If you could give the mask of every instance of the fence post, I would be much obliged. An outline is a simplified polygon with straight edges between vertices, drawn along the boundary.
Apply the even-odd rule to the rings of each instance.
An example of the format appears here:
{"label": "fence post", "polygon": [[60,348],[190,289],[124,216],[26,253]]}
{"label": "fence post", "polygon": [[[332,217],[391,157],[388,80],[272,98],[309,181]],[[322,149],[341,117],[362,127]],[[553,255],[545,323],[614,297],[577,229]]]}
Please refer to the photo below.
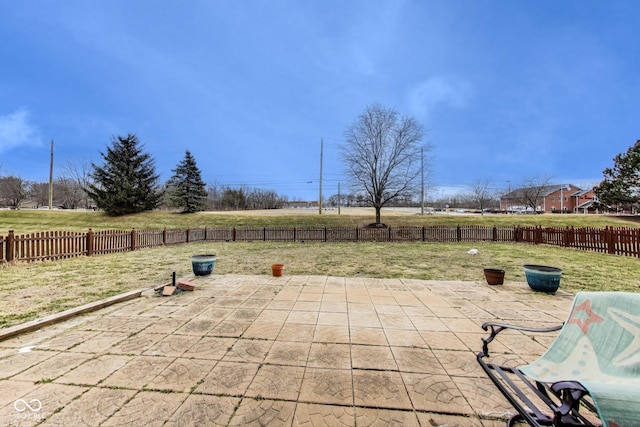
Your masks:
{"label": "fence post", "polygon": [[295,243],[296,239],[296,227],[294,227],[293,230],[293,240]]}
{"label": "fence post", "polygon": [[233,227],[232,232],[232,241],[236,241],[236,229],[237,228]]}
{"label": "fence post", "polygon": [[605,230],[606,241],[607,247],[607,251],[610,255],[615,253],[615,249],[614,234],[612,229],[608,226],[607,226]]}
{"label": "fence post", "polygon": [[14,260],[15,252],[14,244],[15,240],[14,232],[13,230],[9,230],[8,235],[6,240],[7,244],[6,251],[6,262],[10,262]]}
{"label": "fence post", "polygon": [[86,244],[87,256],[92,256],[94,251],[94,234],[91,228],[89,228],[89,229],[86,236]]}
{"label": "fence post", "polygon": [[207,241],[207,228],[205,225],[204,230],[204,241]]}
{"label": "fence post", "polygon": [[497,228],[494,224],[492,231],[492,239],[493,241],[497,241],[498,240],[497,233]]}
{"label": "fence post", "polygon": [[188,227],[185,231],[185,235],[186,243],[189,243],[190,239],[190,230]]}
{"label": "fence post", "polygon": [[131,251],[135,251],[136,247],[136,232],[135,228],[132,228],[131,235]]}
{"label": "fence post", "polygon": [[391,230],[391,226],[389,226],[388,229],[388,241],[391,242],[392,233]]}
{"label": "fence post", "polygon": [[163,228],[162,237],[162,241],[163,245],[166,245],[167,243],[167,231],[166,227]]}
{"label": "fence post", "polygon": [[424,242],[426,237],[426,230],[425,226],[422,226],[422,242]]}
{"label": "fence post", "polygon": [[263,227],[263,241],[266,241],[266,227]]}
{"label": "fence post", "polygon": [[456,237],[458,242],[460,242],[462,238],[461,233],[461,229],[460,225],[458,225],[456,231]]}

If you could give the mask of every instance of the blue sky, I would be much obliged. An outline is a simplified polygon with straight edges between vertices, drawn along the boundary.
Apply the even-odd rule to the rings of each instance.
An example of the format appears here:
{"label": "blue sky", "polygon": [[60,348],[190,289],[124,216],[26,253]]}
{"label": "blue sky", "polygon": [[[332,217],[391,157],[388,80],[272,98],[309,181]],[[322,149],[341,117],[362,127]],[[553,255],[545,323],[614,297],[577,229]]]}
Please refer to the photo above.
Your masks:
{"label": "blue sky", "polygon": [[640,4],[636,1],[561,0],[319,1],[175,1],[80,1],[0,0],[0,173],[43,182],[48,180],[50,140],[55,140],[55,175],[59,177],[67,163],[98,163],[114,135],[136,133],[154,159],[163,182],[190,149],[206,182],[272,189],[291,198],[314,199],[318,195],[320,140],[324,140],[323,195],[336,194],[339,181],[346,185],[339,153],[345,128],[369,105],[376,102],[416,118],[426,129],[425,141],[432,146],[431,195],[462,191],[475,180],[490,180],[495,188],[514,186],[533,176],[552,176],[555,183],[568,182],[584,187],[599,181],[614,156],[639,140],[640,50],[637,33],[640,22]]}

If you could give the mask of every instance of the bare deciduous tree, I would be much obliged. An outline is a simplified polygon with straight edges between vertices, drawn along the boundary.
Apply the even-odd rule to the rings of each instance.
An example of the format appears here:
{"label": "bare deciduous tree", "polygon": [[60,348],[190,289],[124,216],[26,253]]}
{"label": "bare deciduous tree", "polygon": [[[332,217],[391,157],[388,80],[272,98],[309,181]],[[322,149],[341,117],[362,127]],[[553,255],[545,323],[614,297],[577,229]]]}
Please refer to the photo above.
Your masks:
{"label": "bare deciduous tree", "polygon": [[488,179],[478,179],[470,184],[471,195],[470,193],[471,198],[474,203],[480,210],[482,215],[484,214],[484,209],[487,208],[496,197],[496,192],[492,188],[491,181]]}
{"label": "bare deciduous tree", "polygon": [[523,181],[522,187],[519,191],[519,197],[524,206],[528,208],[532,208],[532,212],[535,213],[539,211],[541,201],[544,199],[544,194],[550,184],[551,178],[548,174],[541,176],[537,176],[526,178]]}
{"label": "bare deciduous tree", "polygon": [[88,198],[84,189],[80,186],[79,182],[70,178],[63,177],[56,179],[53,186],[54,190],[54,200],[55,200],[66,209],[76,209],[81,206],[88,207]]}
{"label": "bare deciduous tree", "polygon": [[207,210],[214,210],[218,208],[220,201],[222,191],[217,184],[208,184],[207,189]]}
{"label": "bare deciduous tree", "polygon": [[236,189],[232,188],[225,188],[222,194],[220,199],[220,203],[221,207],[225,210],[243,210],[247,208],[247,188],[241,187]]}
{"label": "bare deciduous tree", "polygon": [[230,210],[275,209],[280,207],[288,202],[288,196],[279,195],[277,191],[257,188],[251,188],[247,186],[233,187],[225,186],[217,184],[209,184],[207,188],[208,195],[207,200],[208,206],[210,210]]}
{"label": "bare deciduous tree", "polygon": [[347,168],[347,173],[351,186],[355,192],[363,194],[366,204],[375,208],[376,224],[381,224],[381,208],[398,197],[410,196],[414,193],[416,181],[421,171],[420,143],[424,133],[422,126],[412,117],[401,117],[395,109],[385,108],[378,104],[372,104],[345,130],[346,143],[342,150],[343,158]]}
{"label": "bare deciduous tree", "polygon": [[63,168],[61,183],[65,186],[64,191],[66,196],[65,198],[74,204],[80,206],[84,205],[85,208],[89,208],[90,204],[89,197],[85,190],[91,182],[91,163],[83,161],[74,161],[68,160]]}
{"label": "bare deciduous tree", "polygon": [[274,209],[285,202],[286,202],[286,197],[279,196],[275,191],[271,190],[259,189],[255,188],[250,190],[247,196],[247,204],[250,209]]}
{"label": "bare deciduous tree", "polygon": [[20,208],[22,203],[29,197],[31,184],[27,181],[19,177],[11,175],[13,176],[0,177],[0,199],[4,199],[7,204],[11,207],[18,209]]}
{"label": "bare deciduous tree", "polygon": [[49,183],[35,182],[31,185],[30,197],[37,202],[38,207],[43,206],[48,206],[49,188]]}

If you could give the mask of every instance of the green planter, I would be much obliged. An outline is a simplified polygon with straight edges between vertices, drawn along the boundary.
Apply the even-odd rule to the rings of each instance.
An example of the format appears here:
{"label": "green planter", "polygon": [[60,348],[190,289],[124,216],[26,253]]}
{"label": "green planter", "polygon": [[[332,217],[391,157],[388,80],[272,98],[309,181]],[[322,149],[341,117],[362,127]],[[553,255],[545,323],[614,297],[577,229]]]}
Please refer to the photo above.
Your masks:
{"label": "green planter", "polygon": [[216,260],[216,255],[212,254],[200,254],[198,255],[193,255],[191,258],[193,273],[197,276],[205,276],[211,274],[214,268]]}
{"label": "green planter", "polygon": [[527,282],[532,290],[540,292],[555,293],[559,288],[562,271],[560,268],[538,265],[523,265]]}

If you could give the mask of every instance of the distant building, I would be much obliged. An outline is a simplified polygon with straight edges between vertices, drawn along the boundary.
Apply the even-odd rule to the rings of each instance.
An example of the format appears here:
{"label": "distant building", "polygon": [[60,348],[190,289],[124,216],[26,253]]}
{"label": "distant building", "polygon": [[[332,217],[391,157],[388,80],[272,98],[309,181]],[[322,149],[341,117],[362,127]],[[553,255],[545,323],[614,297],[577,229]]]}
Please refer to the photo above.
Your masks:
{"label": "distant building", "polygon": [[0,207],[9,207],[13,209],[34,209],[39,207],[38,202],[32,199],[28,199],[23,201],[18,205],[20,206],[14,206],[12,205],[13,201],[9,199],[0,198]]}
{"label": "distant building", "polygon": [[592,213],[596,212],[597,197],[593,190],[583,190],[578,187],[571,184],[557,184],[539,187],[519,188],[505,194],[500,197],[500,209],[509,213],[533,213],[533,209],[529,200],[537,200],[536,212],[545,213]]}
{"label": "distant building", "polygon": [[285,201],[278,207],[285,208],[304,208],[317,207],[319,202],[315,201]]}
{"label": "distant building", "polygon": [[597,209],[598,199],[592,188],[588,190],[582,190],[573,195],[575,196],[577,204],[575,208],[575,213],[597,213]]}

